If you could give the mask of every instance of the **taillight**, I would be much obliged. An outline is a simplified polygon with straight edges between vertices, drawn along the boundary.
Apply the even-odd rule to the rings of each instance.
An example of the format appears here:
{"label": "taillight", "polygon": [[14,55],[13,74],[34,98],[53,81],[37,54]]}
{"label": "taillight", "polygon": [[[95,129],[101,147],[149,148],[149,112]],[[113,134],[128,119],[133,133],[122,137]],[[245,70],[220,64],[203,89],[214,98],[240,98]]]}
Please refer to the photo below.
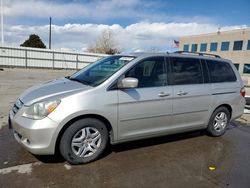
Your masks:
{"label": "taillight", "polygon": [[245,92],[246,94],[245,89],[246,88],[241,88],[240,93],[241,96],[244,97],[245,97]]}

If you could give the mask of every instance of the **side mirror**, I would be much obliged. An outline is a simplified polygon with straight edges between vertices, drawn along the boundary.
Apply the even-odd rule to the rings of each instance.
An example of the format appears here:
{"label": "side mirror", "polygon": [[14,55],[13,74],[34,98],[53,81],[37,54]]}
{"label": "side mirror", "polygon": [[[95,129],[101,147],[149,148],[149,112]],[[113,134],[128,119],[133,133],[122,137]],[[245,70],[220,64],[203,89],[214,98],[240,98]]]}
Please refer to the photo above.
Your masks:
{"label": "side mirror", "polygon": [[138,87],[138,79],[130,77],[126,77],[128,78],[123,78],[119,84],[118,83],[118,88],[122,89],[129,88],[134,88]]}

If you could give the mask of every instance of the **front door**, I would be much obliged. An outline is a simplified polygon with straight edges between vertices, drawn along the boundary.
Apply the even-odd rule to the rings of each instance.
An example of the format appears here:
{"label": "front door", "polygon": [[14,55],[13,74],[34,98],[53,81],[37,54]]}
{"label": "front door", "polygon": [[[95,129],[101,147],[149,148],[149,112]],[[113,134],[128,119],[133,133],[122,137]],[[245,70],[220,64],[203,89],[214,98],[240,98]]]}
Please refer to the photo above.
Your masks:
{"label": "front door", "polygon": [[118,90],[118,136],[121,140],[125,139],[138,138],[148,136],[156,135],[168,130],[171,125],[172,107],[172,94],[173,96],[172,86],[167,86],[167,76],[166,65],[163,57],[154,57],[145,59],[138,63],[123,76],[128,77],[132,77],[137,78],[139,82],[138,87],[139,88],[131,89]]}

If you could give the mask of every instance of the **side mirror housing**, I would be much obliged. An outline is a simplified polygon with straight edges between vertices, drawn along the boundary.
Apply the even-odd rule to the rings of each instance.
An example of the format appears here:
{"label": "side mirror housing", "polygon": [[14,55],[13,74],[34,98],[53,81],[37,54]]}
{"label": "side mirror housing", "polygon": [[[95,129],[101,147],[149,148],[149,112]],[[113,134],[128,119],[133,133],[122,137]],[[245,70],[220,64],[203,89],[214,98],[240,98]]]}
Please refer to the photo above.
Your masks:
{"label": "side mirror housing", "polygon": [[138,86],[138,80],[137,78],[127,77],[128,78],[123,78],[119,84],[118,83],[118,87],[119,89],[132,88],[137,88]]}

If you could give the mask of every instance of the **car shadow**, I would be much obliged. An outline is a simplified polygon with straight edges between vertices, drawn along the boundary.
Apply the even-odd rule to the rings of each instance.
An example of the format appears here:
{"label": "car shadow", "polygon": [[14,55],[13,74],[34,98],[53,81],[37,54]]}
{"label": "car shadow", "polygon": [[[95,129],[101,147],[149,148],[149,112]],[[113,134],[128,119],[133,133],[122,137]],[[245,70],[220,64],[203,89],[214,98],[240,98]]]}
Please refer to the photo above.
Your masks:
{"label": "car shadow", "polygon": [[[179,133],[177,134],[164,136],[151,138],[140,140],[135,141],[131,141],[114,145],[109,145],[101,157],[102,158],[104,158],[109,155],[113,152],[121,152],[140,148],[147,147],[155,145],[159,145],[165,143],[176,142],[176,141],[188,139],[206,135],[206,132],[203,130],[197,130],[199,131],[195,131],[183,133]],[[44,163],[64,163],[65,161],[62,156],[58,153],[55,155],[34,155],[38,160]]]}
{"label": "car shadow", "polygon": [[33,153],[33,156],[41,162],[44,163],[64,163],[65,161],[65,160],[60,154],[52,155],[34,155]]}
{"label": "car shadow", "polygon": [[206,135],[206,132],[203,130],[199,130],[197,131],[188,132],[184,133],[180,133],[171,135],[166,135],[164,136],[151,138],[133,141],[128,142],[114,145],[110,146],[111,152],[121,152],[125,151],[130,150],[156,145],[160,145],[166,143],[174,142],[191,138],[202,136]]}

